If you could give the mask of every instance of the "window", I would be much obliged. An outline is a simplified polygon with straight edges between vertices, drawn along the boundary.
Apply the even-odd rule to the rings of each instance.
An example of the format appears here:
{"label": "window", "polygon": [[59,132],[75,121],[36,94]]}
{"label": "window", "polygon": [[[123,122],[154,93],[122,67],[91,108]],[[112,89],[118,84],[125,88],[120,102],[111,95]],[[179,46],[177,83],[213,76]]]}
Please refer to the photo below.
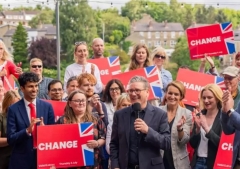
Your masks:
{"label": "window", "polygon": [[164,39],[168,38],[167,37],[167,32],[164,32]]}
{"label": "window", "polygon": [[157,47],[161,45],[161,41],[157,40],[156,42],[155,40],[154,46]]}
{"label": "window", "polygon": [[167,44],[167,40],[164,40],[163,42],[163,46],[165,46],[166,48]]}
{"label": "window", "polygon": [[155,32],[155,37],[156,39],[160,38],[160,33],[159,32]]}
{"label": "window", "polygon": [[140,40],[140,43],[145,44],[145,40]]}
{"label": "window", "polygon": [[182,36],[183,34],[183,32],[179,32],[179,36]]}
{"label": "window", "polygon": [[171,40],[170,42],[170,46],[173,47],[176,45],[176,41],[175,40]]}
{"label": "window", "polygon": [[151,39],[151,32],[148,32],[148,38]]}
{"label": "window", "polygon": [[152,46],[152,42],[150,41],[148,41],[148,47],[150,48]]}
{"label": "window", "polygon": [[34,37],[32,35],[31,40],[32,41],[34,41]]}
{"label": "window", "polygon": [[175,38],[175,32],[171,32],[171,38]]}
{"label": "window", "polygon": [[140,37],[141,36],[144,36],[144,32],[139,32]]}

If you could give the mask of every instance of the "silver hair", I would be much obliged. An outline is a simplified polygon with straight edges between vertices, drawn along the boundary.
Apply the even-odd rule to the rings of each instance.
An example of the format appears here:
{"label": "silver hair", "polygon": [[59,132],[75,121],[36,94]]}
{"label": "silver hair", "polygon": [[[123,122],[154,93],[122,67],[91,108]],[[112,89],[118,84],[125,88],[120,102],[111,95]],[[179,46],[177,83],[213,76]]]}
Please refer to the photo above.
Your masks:
{"label": "silver hair", "polygon": [[145,77],[141,76],[136,76],[132,77],[129,81],[128,86],[133,83],[138,82],[142,82],[143,83],[145,88],[149,88],[149,83],[147,79]]}

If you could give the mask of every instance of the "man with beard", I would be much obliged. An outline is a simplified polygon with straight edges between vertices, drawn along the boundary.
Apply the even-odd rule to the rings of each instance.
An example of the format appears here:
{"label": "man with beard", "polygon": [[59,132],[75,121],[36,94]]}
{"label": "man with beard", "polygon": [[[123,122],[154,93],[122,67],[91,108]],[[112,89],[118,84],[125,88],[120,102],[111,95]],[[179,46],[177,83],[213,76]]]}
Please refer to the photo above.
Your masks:
{"label": "man with beard", "polygon": [[39,78],[37,74],[30,72],[28,72],[21,74],[18,80],[20,88],[23,93],[24,97],[19,101],[9,107],[8,111],[7,124],[7,138],[8,144],[12,146],[13,148],[12,154],[10,158],[9,169],[37,169],[37,162],[36,164],[37,157],[37,125],[47,125],[54,124],[54,115],[52,106],[48,103],[38,99],[36,99],[38,92],[39,88],[38,81],[39,83]]}
{"label": "man with beard", "polygon": [[94,54],[91,59],[95,59],[102,58],[104,57],[103,53],[104,55],[104,43],[102,39],[100,38],[95,38],[92,43],[92,49]]}
{"label": "man with beard", "polygon": [[100,99],[99,95],[94,93],[94,87],[96,84],[96,77],[89,73],[83,73],[79,75],[77,79],[78,83],[79,89],[85,92],[88,100],[88,110],[92,111],[94,113],[96,112],[98,116],[102,119],[106,126],[108,125],[107,111],[106,107],[103,102],[100,101]]}

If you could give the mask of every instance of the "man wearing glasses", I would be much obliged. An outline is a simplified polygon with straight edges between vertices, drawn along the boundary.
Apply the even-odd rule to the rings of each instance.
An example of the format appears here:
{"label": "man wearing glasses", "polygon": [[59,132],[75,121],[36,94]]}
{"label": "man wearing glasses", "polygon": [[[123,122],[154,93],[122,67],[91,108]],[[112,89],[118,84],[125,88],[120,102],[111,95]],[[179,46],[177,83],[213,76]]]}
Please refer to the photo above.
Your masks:
{"label": "man wearing glasses", "polygon": [[52,80],[48,85],[48,94],[50,98],[50,100],[58,101],[62,101],[63,99],[63,92],[64,94],[63,90],[64,92],[63,87],[63,83],[59,80]]}
{"label": "man wearing glasses", "polygon": [[148,103],[149,89],[149,82],[143,77],[139,76],[135,76],[129,81],[128,88],[128,93],[132,104],[136,103],[140,103],[141,107],[138,118],[137,119],[133,110],[133,106],[127,107],[117,111],[114,114],[111,139],[110,144],[110,150],[111,168],[114,169],[140,169],[164,169],[163,160],[159,150],[168,150],[170,147],[170,134],[168,122],[167,115],[163,110]]}
{"label": "man wearing glasses", "polygon": [[236,108],[240,100],[240,86],[238,85],[239,83],[239,68],[238,68],[234,66],[231,66],[227,67],[222,73],[222,77],[223,75],[225,85],[229,92],[231,92],[232,98],[233,96],[234,104],[234,109]]}
{"label": "man wearing glasses", "polygon": [[39,89],[37,97],[40,99],[49,99],[48,93],[47,89],[48,85],[53,79],[48,77],[43,77],[42,72],[43,74],[43,64],[41,59],[37,58],[34,58],[30,60],[30,72],[32,72],[38,75],[39,79],[40,79],[39,82]]}

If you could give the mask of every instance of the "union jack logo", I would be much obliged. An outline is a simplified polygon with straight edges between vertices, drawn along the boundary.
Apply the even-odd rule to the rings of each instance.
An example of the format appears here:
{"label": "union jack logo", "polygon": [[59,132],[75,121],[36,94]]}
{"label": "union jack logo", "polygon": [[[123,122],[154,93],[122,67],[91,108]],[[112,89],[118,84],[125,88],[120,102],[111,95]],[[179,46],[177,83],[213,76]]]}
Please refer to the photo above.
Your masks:
{"label": "union jack logo", "polygon": [[227,51],[229,52],[227,53],[234,53],[235,51],[235,45],[233,35],[232,28],[232,24],[231,22],[228,22],[220,24],[221,28],[222,35],[224,36],[224,39]]}
{"label": "union jack logo", "polygon": [[159,78],[159,71],[157,67],[155,66],[151,66],[144,68],[145,73],[147,78],[150,80],[152,80],[152,82],[150,84],[150,88],[155,98],[159,98],[162,97],[162,93],[161,84]]}
{"label": "union jack logo", "polygon": [[[94,153],[93,149],[88,148],[86,144],[83,144],[81,147],[82,154],[84,166],[89,166],[94,164]],[[93,123],[80,123],[79,126],[79,136],[82,138],[86,138],[88,137],[92,139],[93,135]]]}
{"label": "union jack logo", "polygon": [[113,73],[111,74],[114,75],[121,73],[120,67],[120,63],[119,56],[110,56],[112,57],[108,57],[108,63],[110,67],[111,71],[109,71]]}
{"label": "union jack logo", "polygon": [[222,90],[226,90],[226,85],[225,87],[224,79],[221,77],[215,76],[215,84],[217,84]]}

